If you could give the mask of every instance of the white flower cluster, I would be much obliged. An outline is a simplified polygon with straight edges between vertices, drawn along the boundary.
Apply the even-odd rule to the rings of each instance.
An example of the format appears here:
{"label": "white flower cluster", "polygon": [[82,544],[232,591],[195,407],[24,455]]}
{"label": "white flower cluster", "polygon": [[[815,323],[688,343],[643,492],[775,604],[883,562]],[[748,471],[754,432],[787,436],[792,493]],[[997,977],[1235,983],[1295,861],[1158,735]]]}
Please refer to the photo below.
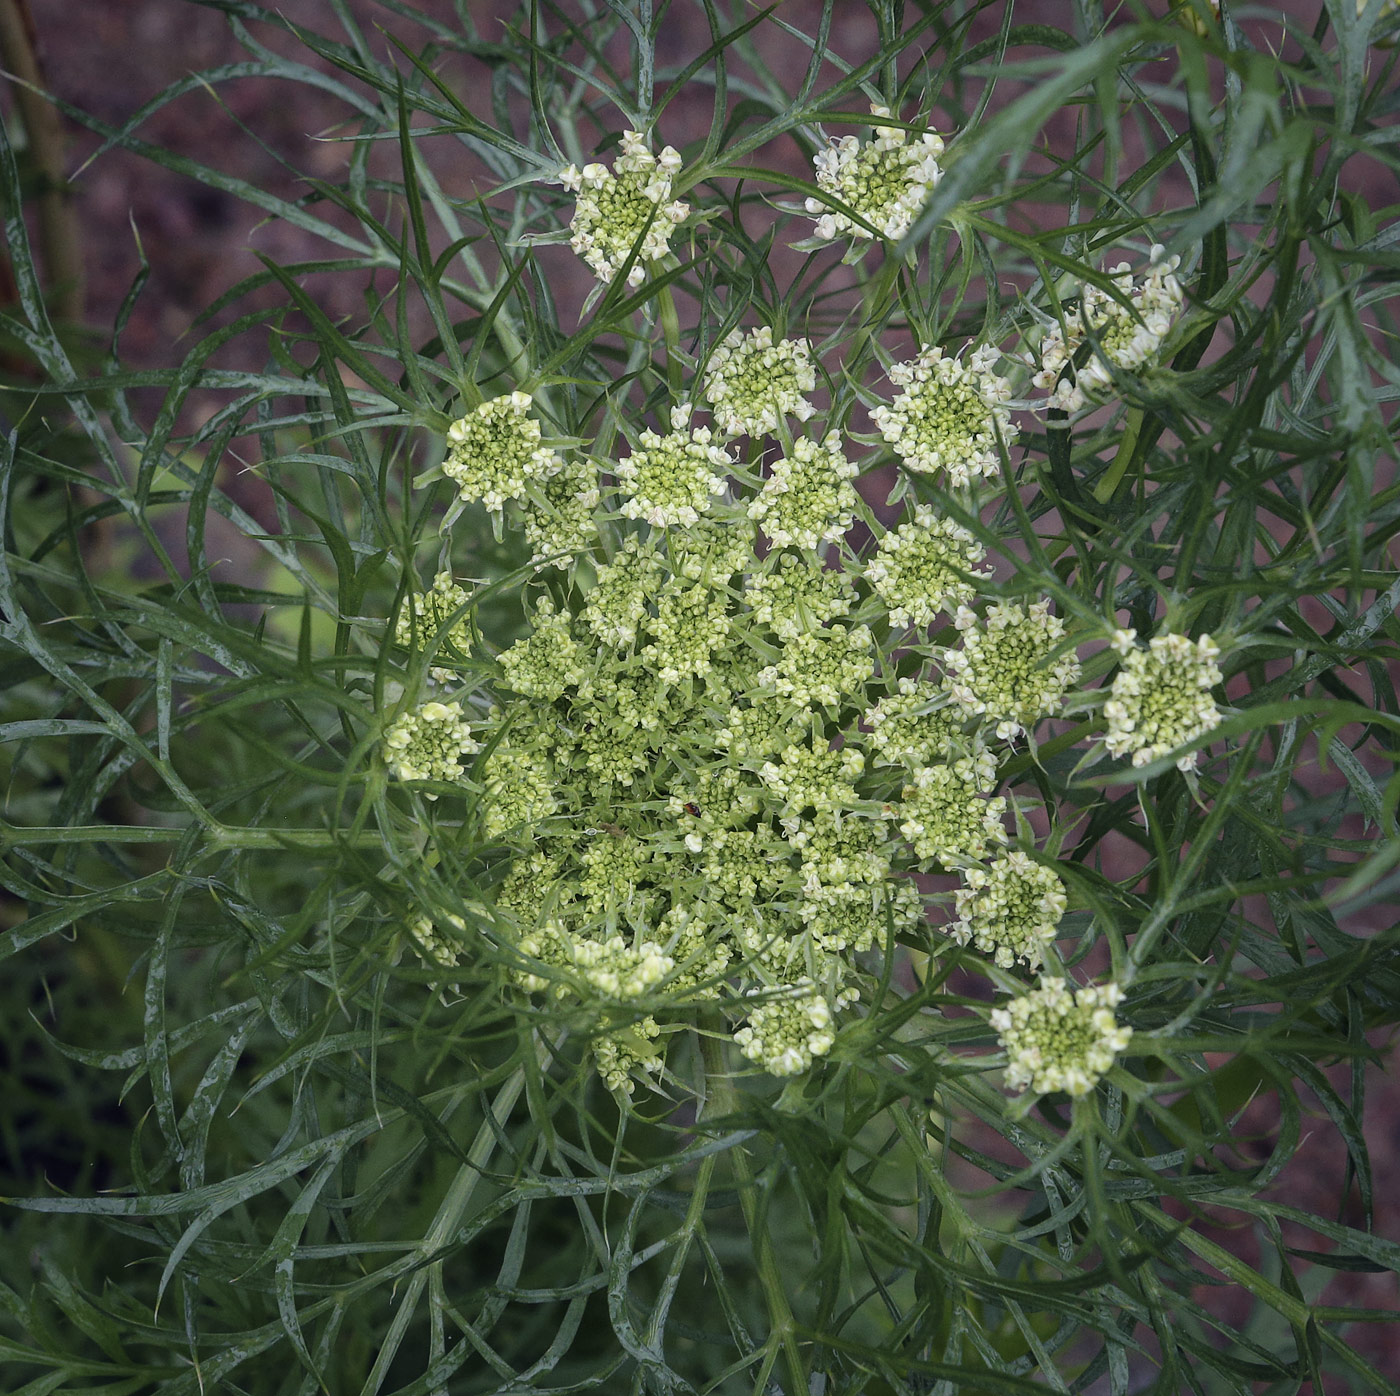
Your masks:
{"label": "white flower cluster", "polygon": [[[428,591],[410,593],[396,620],[394,636],[395,643],[406,648],[426,647],[451,615],[470,600],[467,590],[454,582],[450,571],[440,571]],[[464,617],[455,622],[439,640],[436,655],[442,658],[444,645],[450,657],[465,659],[470,648],[470,632]],[[449,683],[456,677],[452,669],[439,665],[429,669],[434,682]]]}
{"label": "white flower cluster", "polygon": [[[911,143],[902,127],[876,126],[872,140],[863,144],[855,135],[846,135],[817,154],[814,161],[817,186],[845,208],[838,208],[826,199],[808,197],[805,210],[817,218],[814,235],[829,242],[844,234],[857,239],[871,239],[878,234],[895,241],[907,233],[942,176],[938,159],[945,146],[940,136],[926,129]],[[886,106],[871,105],[872,116],[888,119],[892,113]],[[861,221],[853,220],[846,208],[858,215]]]}
{"label": "white flower cluster", "polygon": [[734,1040],[746,1058],[759,1064],[773,1076],[789,1076],[808,1070],[814,1058],[824,1056],[836,1040],[831,1030],[832,1006],[809,981],[800,981],[790,987],[784,995],[758,1005],[750,1012],[747,1024],[734,1033]]}
{"label": "white flower cluster", "polygon": [[528,489],[523,515],[524,531],[532,549],[532,562],[539,566],[551,560],[555,566],[566,566],[570,555],[582,552],[591,545],[594,535],[593,512],[599,504],[600,494],[596,472],[588,461],[574,460],[565,462]]}
{"label": "white flower cluster", "polygon": [[383,738],[388,768],[396,778],[409,781],[424,780],[456,781],[465,772],[461,757],[479,752],[482,746],[473,738],[459,702],[430,701],[402,716],[389,726]]}
{"label": "white flower cluster", "polygon": [[984,858],[991,845],[1004,844],[1008,838],[1001,820],[1008,804],[1004,797],[989,797],[985,792],[996,783],[996,762],[991,753],[984,750],[974,755],[922,767],[902,793],[905,818],[899,827],[919,859],[936,861],[949,868]]}
{"label": "white flower cluster", "polygon": [[857,599],[849,579],[844,573],[828,569],[808,558],[791,553],[779,554],[775,569],[756,573],[745,580],[743,593],[755,620],[770,627],[780,640],[789,640],[806,631],[817,628],[834,618],[848,614]]}
{"label": "white flower cluster", "polygon": [[[1111,393],[1115,371],[1134,371],[1152,362],[1183,305],[1183,288],[1174,274],[1180,257],[1165,258],[1162,245],[1152,246],[1148,271],[1139,283],[1125,261],[1109,270],[1117,295],[1091,283],[1084,283],[1078,307],[1063,311],[1063,319],[1045,329],[1032,381],[1036,387],[1052,392],[1049,405],[1075,412],[1089,401],[1097,401]],[[1093,348],[1086,362],[1077,363],[1079,349],[1088,342]]]}
{"label": "white flower cluster", "polygon": [[[1103,711],[1109,727],[1104,745],[1115,756],[1131,752],[1134,767],[1142,766],[1182,747],[1217,727],[1221,715],[1210,691],[1223,680],[1222,672],[1215,662],[1221,652],[1210,636],[1203,634],[1194,642],[1185,636],[1168,633],[1152,637],[1146,650],[1135,646],[1135,630],[1116,631],[1113,645],[1123,659]],[[1196,764],[1198,752],[1184,754],[1176,763],[1181,770],[1190,771]]]}
{"label": "white flower cluster", "polygon": [[836,707],[862,693],[864,684],[874,674],[872,634],[866,626],[835,626],[803,631],[785,640],[776,663],[757,671],[758,684],[771,687],[791,703],[804,708],[815,706]]}
{"label": "white flower cluster", "polygon": [[[616,469],[619,488],[626,497],[621,511],[626,518],[640,518],[657,527],[694,525],[710,509],[713,498],[726,492],[726,472],[735,462],[721,446],[711,444],[710,429],[702,427],[688,430],[678,426],[665,437],[648,430],[641,434],[642,449],[620,462]],[[688,404],[673,414],[673,422],[689,418]]]}
{"label": "white flower cluster", "polygon": [[967,869],[963,875],[965,887],[954,894],[958,919],[948,931],[962,946],[970,943],[991,956],[1000,967],[1010,968],[1018,959],[1034,970],[1041,964],[1045,947],[1051,943],[1068,904],[1063,882],[1052,869],[1031,859],[1023,850],[1014,850],[986,866]]}
{"label": "white flower cluster", "polygon": [[611,170],[599,162],[590,163],[580,169],[572,164],[559,172],[558,181],[578,195],[571,224],[571,246],[603,283],[610,283],[636,249],[636,258],[627,275],[628,284],[637,286],[645,279],[647,265],[666,257],[672,232],[689,214],[688,204],[671,198],[674,177],[681,167],[681,156],[669,145],[658,156],[653,154],[642,134],[626,130],[621,136],[622,151]]}
{"label": "white flower cluster", "polygon": [[1045,976],[1034,989],[992,1012],[990,1019],[1007,1054],[1006,1085],[1015,1090],[1029,1086],[1039,1093],[1064,1091],[1074,1097],[1086,1095],[1112,1066],[1116,1056],[1128,1046],[1133,1029],[1118,1024],[1114,1012],[1121,999],[1121,989],[1113,983],[1070,990],[1063,978]]}
{"label": "white flower cluster", "polygon": [[479,501],[492,511],[501,511],[507,499],[523,499],[530,481],[543,479],[561,468],[563,461],[552,449],[542,445],[540,424],[527,416],[534,400],[529,394],[518,391],[481,403],[474,412],[451,424],[448,431],[449,450],[441,470],[457,487],[461,502]]}
{"label": "white flower cluster", "polygon": [[803,395],[816,387],[816,374],[809,343],[804,339],[775,341],[771,328],[764,326],[745,333],[735,328],[713,352],[704,376],[704,395],[719,426],[729,434],[759,435],[777,430],[780,422],[790,414],[805,423],[815,410]]}
{"label": "white flower cluster", "polygon": [[1019,736],[1058,710],[1069,687],[1079,679],[1081,669],[1075,654],[1064,646],[1065,623],[1050,613],[1049,601],[1038,601],[1025,608],[1012,604],[992,603],[983,622],[970,608],[960,607],[954,621],[962,636],[962,648],[942,651],[946,690],[966,715],[994,722],[997,738],[1008,739]]}
{"label": "white flower cluster", "polygon": [[801,437],[794,443],[792,455],[777,460],[758,495],[748,507],[748,517],[758,523],[776,548],[795,547],[812,550],[841,538],[851,527],[858,498],[852,482],[859,469],[843,455],[839,433],[831,432],[820,442]]}
{"label": "white flower cluster", "polygon": [[[406,601],[392,635],[399,646],[438,644],[456,664],[433,673],[459,689],[388,722],[380,749],[391,777],[459,784],[464,829],[491,845],[484,914],[513,944],[512,991],[567,1008],[609,1089],[628,1093],[664,1072],[669,1044],[705,1014],[728,1024],[738,1052],[773,1076],[793,1076],[834,1051],[840,1022],[882,950],[927,938],[988,956],[1005,972],[1051,965],[1070,895],[1051,858],[1024,842],[1039,815],[1007,747],[1059,713],[1081,674],[1074,633],[1046,601],[992,600],[981,539],[1015,428],[1000,348],[925,348],[889,369],[893,397],[871,411],[884,443],[865,464],[902,460],[906,495],[959,489],[958,518],[918,501],[882,530],[861,503],[845,420],[850,391],[843,385],[829,420],[812,422],[817,366],[809,343],[762,329],[730,331],[686,391],[710,406],[714,429],[693,426],[687,400],[621,459],[545,442],[527,393],[498,396],[452,424],[443,472],[461,501],[476,500],[522,533],[534,565],[521,589],[524,633],[492,662],[465,652],[473,627],[446,621],[474,598],[445,571]],[[671,198],[680,157],[626,132],[617,164],[561,172],[577,195],[572,242],[603,280],[643,280],[688,209]],[[1123,302],[1092,287],[1044,337],[1034,367],[1042,387],[1089,396],[1153,357],[1182,302],[1173,263],[1157,256],[1144,279],[1113,271]],[[1212,641],[1161,634],[1144,649],[1120,631],[1121,668],[1103,705],[1107,749],[1142,763],[1187,745],[1220,720],[1209,690],[1220,680]],[[1052,976],[993,1011],[1012,1087],[1089,1092],[1130,1038],[1116,1023],[1117,986],[1078,989]],[[939,180],[940,137],[879,124],[869,144],[849,136],[818,158],[818,232],[825,238],[901,237]],[[422,957],[448,980],[459,976],[467,926],[417,916],[407,928]],[[608,413],[630,410],[661,382],[646,365]],[[954,905],[941,937],[922,922],[928,897]],[[923,894],[925,873],[958,876],[957,891]],[[745,464],[727,440],[753,437]]]}
{"label": "white flower cluster", "polygon": [[[421,957],[430,964],[442,969],[450,970],[458,967],[461,963],[460,940],[455,936],[443,933],[429,916],[421,915],[410,920],[408,931]],[[458,935],[466,932],[466,923],[461,917],[448,913],[444,918]]]}
{"label": "white flower cluster", "polygon": [[954,759],[962,740],[963,715],[946,704],[946,696],[937,688],[912,676],[905,676],[898,681],[895,691],[885,696],[865,714],[875,759],[888,764],[904,764],[916,771],[927,765]]}
{"label": "white flower cluster", "polygon": [[989,579],[993,573],[975,569],[986,553],[972,533],[951,519],[939,517],[929,506],[916,506],[913,518],[881,538],[874,559],[866,565],[866,576],[888,608],[892,625],[928,626],[940,612],[963,608],[976,597],[975,581]]}
{"label": "white flower cluster", "polygon": [[1009,447],[1014,436],[1007,402],[1011,396],[1011,382],[992,371],[1000,353],[987,345],[973,351],[965,364],[960,356],[949,357],[937,345],[925,347],[913,360],[891,366],[887,375],[901,390],[890,404],[876,407],[871,415],[881,434],[912,472],[930,474],[945,470],[952,485],[966,488],[974,477],[994,478],[1000,474],[1002,446]]}

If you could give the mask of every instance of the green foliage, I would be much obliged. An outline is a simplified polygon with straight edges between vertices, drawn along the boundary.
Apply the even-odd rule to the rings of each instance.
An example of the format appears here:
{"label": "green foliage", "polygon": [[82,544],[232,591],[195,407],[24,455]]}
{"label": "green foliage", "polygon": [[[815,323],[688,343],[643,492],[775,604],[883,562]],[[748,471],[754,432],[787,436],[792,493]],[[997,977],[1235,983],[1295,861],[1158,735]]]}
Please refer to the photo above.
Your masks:
{"label": "green foliage", "polygon": [[[1396,210],[1367,202],[1364,170],[1395,171],[1390,7],[1329,0],[1314,29],[1240,24],[1193,0],[1171,18],[1067,4],[1064,30],[1017,23],[1017,5],[888,0],[747,8],[714,0],[532,0],[500,27],[383,0],[394,38],[368,34],[333,0],[325,33],[243,0],[202,0],[227,14],[247,61],[182,81],[116,128],[71,111],[105,139],[225,191],[325,244],[315,261],[263,270],[213,306],[183,363],[159,373],[77,361],[51,324],[26,237],[15,154],[0,151],[14,300],[0,333],[44,378],[6,384],[0,579],[3,945],[10,991],[0,1378],[12,1392],[176,1396],[562,1391],[864,1393],[1394,1391],[1357,1336],[1394,1313],[1331,1301],[1335,1276],[1400,1270],[1400,1242],[1376,1233],[1366,1086],[1400,1016],[1397,642],[1394,312]],[[1011,1095],[991,1009],[1034,984],[1034,966],[978,949],[994,876],[923,884],[933,919],[899,921],[839,972],[860,990],[808,1070],[774,1081],[735,1051],[733,985],[768,980],[751,945],[682,1004],[642,997],[605,1083],[593,1051],[618,1030],[562,967],[498,911],[513,873],[547,898],[564,883],[528,863],[543,815],[503,818],[528,769],[500,759],[515,731],[487,708],[509,686],[546,711],[593,661],[570,650],[601,555],[540,578],[522,517],[454,500],[450,424],[513,392],[530,393],[548,453],[603,462],[602,537],[625,536],[615,468],[699,386],[732,330],[811,341],[819,417],[864,476],[854,505],[830,478],[822,508],[856,522],[836,552],[853,578],[896,518],[952,521],[942,552],[905,565],[1012,605],[1046,599],[1066,627],[1002,686],[1056,688],[1048,707],[1003,710],[992,769],[1025,864],[1062,880],[1047,968],[1121,986],[1115,1059],[1073,1095]],[[254,76],[315,85],[344,105],[345,173],[290,203],[139,137],[146,115],[184,93]],[[1003,492],[923,474],[874,413],[923,347],[972,344],[1005,350],[1017,436],[991,431]],[[686,218],[659,249],[644,211],[633,255],[579,295],[560,169],[614,159],[625,128],[665,142],[674,122]],[[1124,629],[1219,641],[1218,726],[1173,710],[1197,755],[1130,741],[1131,702],[1106,755],[1104,701],[1126,671]],[[814,177],[829,135],[867,137],[873,103],[898,132],[939,131],[941,175],[896,243],[877,236],[869,190]],[[916,652],[958,645],[954,623],[914,637],[867,572],[851,619],[874,624],[888,740],[924,752],[896,723]],[[425,781],[400,779],[386,739],[442,668],[475,720]],[[1102,367],[1142,309],[1111,268],[1159,243],[1179,259],[1185,306],[1150,353]],[[1305,1131],[1346,1153],[1344,1191],[1326,1214],[1297,1203]],[[1090,401],[1035,399],[1020,354],[1050,340],[1088,382]],[[888,878],[967,871],[913,834]],[[703,16],[709,48],[676,64],[658,40],[681,14]],[[365,288],[362,315],[334,322],[316,300],[327,276]],[[667,1008],[665,1074],[647,1076],[641,1012]],[[434,171],[445,141],[483,173],[474,196]],[[837,199],[839,242],[817,235],[804,199]],[[842,53],[832,25],[858,11],[871,47]],[[255,341],[262,372],[221,367],[224,346]],[[493,477],[530,496],[529,460],[502,458]],[[765,479],[759,441],[734,469],[752,495]],[[599,799],[598,834],[635,814]]]}

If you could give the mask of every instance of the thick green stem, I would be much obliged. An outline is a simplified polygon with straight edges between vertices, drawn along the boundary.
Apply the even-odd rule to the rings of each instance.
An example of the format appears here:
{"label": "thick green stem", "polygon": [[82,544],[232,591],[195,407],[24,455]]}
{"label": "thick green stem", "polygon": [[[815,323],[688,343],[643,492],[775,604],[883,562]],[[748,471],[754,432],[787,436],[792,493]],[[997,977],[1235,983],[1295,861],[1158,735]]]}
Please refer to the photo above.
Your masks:
{"label": "thick green stem", "polygon": [[66,176],[63,134],[59,114],[43,93],[43,78],[35,51],[33,19],[26,0],[0,0],[0,57],[12,79],[12,89],[40,186],[35,199],[40,245],[56,318],[74,324],[82,320],[84,267],[77,221]]}

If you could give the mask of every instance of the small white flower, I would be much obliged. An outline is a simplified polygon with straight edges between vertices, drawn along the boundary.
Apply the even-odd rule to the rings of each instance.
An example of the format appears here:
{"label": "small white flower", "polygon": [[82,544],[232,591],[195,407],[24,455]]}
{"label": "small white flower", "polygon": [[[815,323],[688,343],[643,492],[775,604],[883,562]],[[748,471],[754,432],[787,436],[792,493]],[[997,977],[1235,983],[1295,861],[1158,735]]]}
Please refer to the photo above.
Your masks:
{"label": "small white flower", "polygon": [[673,180],[681,166],[681,156],[670,146],[654,157],[641,134],[626,130],[621,139],[622,150],[611,171],[602,163],[590,163],[580,171],[570,164],[555,179],[578,195],[571,223],[571,245],[603,283],[610,283],[636,248],[636,259],[626,278],[631,286],[645,280],[647,265],[666,257],[673,230],[690,215],[688,204],[671,198]]}
{"label": "small white flower", "polygon": [[940,651],[945,670],[944,688],[964,714],[995,724],[996,736],[1004,740],[1016,737],[1059,709],[1066,691],[1079,678],[1080,664],[1073,653],[1064,649],[1065,623],[1050,613],[1049,601],[1037,601],[1024,609],[1014,604],[993,603],[983,624],[969,608],[959,608],[954,623],[964,636],[961,649]]}
{"label": "small white flower", "polygon": [[[937,157],[943,153],[944,143],[935,132],[924,130],[911,143],[907,131],[896,127],[876,127],[873,139],[865,144],[848,134],[818,153],[814,161],[816,183],[821,190],[856,213],[886,239],[897,240],[908,231],[942,176]],[[807,212],[818,216],[814,235],[829,242],[843,233],[855,239],[870,239],[877,234],[819,198],[806,199]],[[871,114],[878,118],[890,118],[889,109],[873,104]]]}
{"label": "small white flower", "polygon": [[616,471],[619,490],[626,498],[621,511],[628,518],[642,518],[655,527],[692,526],[709,510],[713,498],[724,493],[727,487],[726,472],[736,462],[721,448],[711,444],[711,435],[707,427],[687,431],[679,429],[664,437],[647,430],[641,436],[642,448],[618,464]]}
{"label": "small white flower", "polygon": [[[1063,318],[1046,329],[1036,358],[1032,359],[1034,385],[1050,392],[1049,406],[1073,412],[1091,401],[1101,401],[1112,393],[1114,369],[1132,372],[1151,363],[1181,309],[1184,292],[1174,273],[1180,257],[1166,259],[1161,244],[1151,247],[1149,268],[1140,282],[1135,280],[1126,261],[1108,270],[1121,300],[1098,286],[1085,283],[1078,308],[1063,311]],[[1093,342],[1093,354],[1081,367],[1074,367],[1077,352],[1088,341]]]}
{"label": "small white flower", "polygon": [[1112,1066],[1116,1056],[1130,1044],[1132,1028],[1118,1025],[1113,1011],[1123,998],[1116,983],[1068,990],[1065,979],[1045,976],[1035,989],[1012,1000],[1004,1007],[991,1012],[990,1022],[1008,1056],[1005,1080],[1009,1089],[1022,1090],[1029,1085],[1037,1092],[1065,1091],[1072,1096],[1085,1096]]}
{"label": "small white flower", "polygon": [[507,499],[522,499],[530,481],[544,479],[560,469],[564,462],[554,451],[541,445],[541,426],[527,415],[533,402],[529,395],[519,391],[481,403],[473,412],[451,424],[448,431],[449,451],[441,470],[457,487],[461,501],[481,501],[489,511],[501,511]]}
{"label": "small white flower", "polygon": [[713,352],[705,372],[704,392],[717,422],[726,433],[758,435],[776,430],[785,416],[792,415],[805,422],[815,410],[802,394],[815,390],[816,376],[809,343],[804,339],[775,341],[771,328],[764,326],[745,334],[735,328]]}
{"label": "small white flower", "polygon": [[[1124,659],[1103,709],[1109,726],[1104,745],[1115,756],[1131,752],[1134,767],[1144,766],[1214,729],[1222,718],[1209,690],[1222,681],[1222,672],[1215,662],[1221,651],[1208,634],[1192,642],[1188,637],[1168,633],[1153,637],[1146,650],[1132,646],[1133,631],[1119,631],[1129,638],[1121,645],[1113,643]],[[1181,757],[1176,764],[1183,772],[1194,768],[1199,753],[1193,751]]]}
{"label": "small white flower", "polygon": [[973,477],[995,478],[1001,472],[999,440],[1008,448],[1015,435],[1006,403],[1011,395],[1010,381],[990,371],[996,355],[975,351],[966,364],[957,356],[947,357],[937,345],[924,348],[914,360],[891,366],[888,378],[902,389],[890,404],[875,407],[871,415],[882,435],[912,472],[923,473],[946,471],[953,486],[967,486]]}
{"label": "small white flower", "polygon": [[459,702],[430,701],[392,723],[383,736],[386,764],[392,776],[405,781],[428,780],[455,781],[464,773],[461,757],[481,751],[481,745],[474,739]]}

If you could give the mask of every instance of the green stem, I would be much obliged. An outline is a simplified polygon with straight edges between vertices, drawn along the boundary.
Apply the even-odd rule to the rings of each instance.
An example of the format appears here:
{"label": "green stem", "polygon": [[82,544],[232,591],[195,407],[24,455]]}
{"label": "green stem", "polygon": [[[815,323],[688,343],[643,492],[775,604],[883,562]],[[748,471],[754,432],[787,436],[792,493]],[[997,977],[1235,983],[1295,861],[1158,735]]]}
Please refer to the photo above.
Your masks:
{"label": "green stem", "polygon": [[27,0],[0,0],[0,58],[11,77],[11,85],[40,184],[34,200],[46,275],[57,319],[75,325],[83,316],[84,264],[77,220],[66,175],[63,132],[59,113],[47,98],[34,41],[34,22]]}
{"label": "green stem", "polygon": [[[82,825],[78,826],[19,826],[0,819],[0,852],[16,847],[50,844],[153,844],[178,842],[188,836],[191,827]],[[334,847],[348,844],[365,847],[379,844],[381,837],[377,832],[345,833],[322,829],[263,829],[210,824],[204,830],[207,842],[217,848],[244,848],[275,849],[287,847]]]}
{"label": "green stem", "polygon": [[498,1136],[498,1126],[503,1127],[523,1088],[525,1077],[524,1066],[518,1066],[501,1086],[468,1152],[467,1161],[459,1168],[428,1230],[414,1249],[414,1254],[424,1263],[408,1279],[376,1361],[361,1390],[360,1396],[376,1396],[413,1320],[423,1291],[431,1278],[440,1273],[443,1261],[430,1259],[448,1246],[461,1224],[483,1170],[495,1149]]}
{"label": "green stem", "polygon": [[678,355],[680,336],[679,318],[671,287],[667,284],[658,294],[659,319],[667,352],[667,381],[675,402],[682,401],[684,387],[683,366]]}
{"label": "green stem", "polygon": [[[728,1153],[741,1206],[750,1237],[761,1286],[764,1293],[770,1327],[769,1345],[776,1343],[782,1354],[787,1373],[790,1396],[805,1396],[810,1387],[796,1339],[796,1325],[768,1233],[761,1223],[758,1193],[752,1169],[743,1145],[739,1144]],[[739,1098],[726,1064],[723,1042],[707,1024],[702,1024],[700,1037],[705,1070],[707,1098],[705,1117],[720,1117],[736,1110]]]}
{"label": "green stem", "polygon": [[1095,500],[1101,504],[1108,504],[1116,492],[1134,456],[1144,423],[1143,409],[1133,409],[1128,414],[1119,448],[1111,465],[1095,486],[1093,493]]}

